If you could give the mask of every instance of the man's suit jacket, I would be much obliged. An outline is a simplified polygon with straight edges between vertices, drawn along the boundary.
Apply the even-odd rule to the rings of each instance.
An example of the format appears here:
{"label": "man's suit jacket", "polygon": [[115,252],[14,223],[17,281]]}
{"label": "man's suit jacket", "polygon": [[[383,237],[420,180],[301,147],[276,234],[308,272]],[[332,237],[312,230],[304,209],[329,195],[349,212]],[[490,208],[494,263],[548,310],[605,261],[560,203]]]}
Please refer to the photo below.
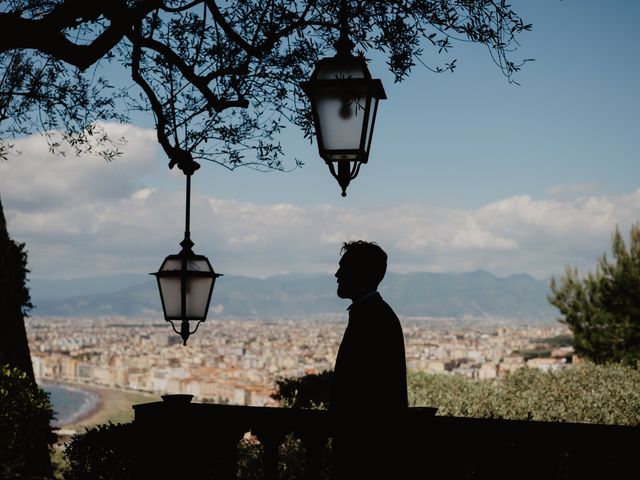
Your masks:
{"label": "man's suit jacket", "polygon": [[403,332],[398,318],[391,308],[382,298],[379,293],[376,292],[360,302],[351,306],[349,312],[349,322],[343,337],[336,360],[333,377],[331,407],[334,413],[339,416],[368,415],[374,412],[378,414],[391,415],[404,412],[408,407],[406,373],[406,364]]}
{"label": "man's suit jacket", "polygon": [[349,325],[345,331],[336,360],[333,377],[331,404],[333,427],[333,480],[385,479],[406,478],[403,473],[404,415],[408,408],[404,340],[400,322],[390,307],[377,292],[349,308]]}

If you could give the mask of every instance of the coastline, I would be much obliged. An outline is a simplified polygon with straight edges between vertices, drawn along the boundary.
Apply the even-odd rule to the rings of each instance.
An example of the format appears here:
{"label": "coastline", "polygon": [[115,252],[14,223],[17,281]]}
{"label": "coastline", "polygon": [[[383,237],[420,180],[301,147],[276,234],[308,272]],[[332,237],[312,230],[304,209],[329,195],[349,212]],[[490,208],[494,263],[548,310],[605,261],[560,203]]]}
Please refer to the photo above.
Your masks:
{"label": "coastline", "polygon": [[87,387],[83,384],[76,384],[54,380],[40,382],[40,386],[54,386],[68,391],[81,392],[85,395],[85,400],[78,411],[65,418],[60,419],[56,419],[52,425],[54,429],[62,429],[67,425],[81,422],[91,416],[102,407],[102,398],[98,392]]}
{"label": "coastline", "polygon": [[42,380],[41,384],[48,384],[57,385],[63,388],[79,390],[89,393],[94,400],[91,404],[91,408],[83,409],[71,418],[55,427],[59,436],[69,436],[100,424],[109,423],[130,423],[133,419],[133,412],[132,405],[139,403],[145,403],[160,400],[159,396],[148,393],[127,390],[69,381],[47,380]]}

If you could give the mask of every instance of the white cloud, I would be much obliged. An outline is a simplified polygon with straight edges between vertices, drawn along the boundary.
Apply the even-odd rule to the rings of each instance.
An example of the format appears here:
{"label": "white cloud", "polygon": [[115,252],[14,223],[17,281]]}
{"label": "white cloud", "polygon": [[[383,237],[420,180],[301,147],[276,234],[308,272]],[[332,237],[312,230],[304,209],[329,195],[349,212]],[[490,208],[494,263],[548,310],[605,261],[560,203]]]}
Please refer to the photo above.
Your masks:
{"label": "white cloud", "polygon": [[153,131],[126,125],[106,124],[104,129],[114,137],[125,136],[129,142],[123,147],[124,155],[109,163],[99,157],[88,155],[78,157],[74,155],[56,156],[50,154],[44,137],[37,135],[24,138],[15,141],[16,150],[22,154],[10,157],[8,161],[0,163],[0,181],[3,197],[8,198],[17,209],[35,211],[56,210],[62,207],[72,207],[78,204],[98,200],[107,200],[120,198],[134,192],[136,179],[147,172],[160,162],[154,157],[156,152],[155,137]]}
{"label": "white cloud", "polygon": [[[537,200],[525,195],[511,197],[474,209],[446,209],[414,204],[397,205],[381,209],[358,209],[332,205],[300,206],[288,203],[263,204],[211,197],[200,192],[193,193],[191,228],[196,252],[209,256],[217,272],[263,276],[289,271],[334,271],[342,242],[361,238],[378,242],[389,253],[391,271],[463,271],[481,268],[500,274],[527,272],[540,277],[561,273],[566,263],[585,269],[594,267],[597,257],[609,249],[611,234],[617,223],[625,234],[640,212],[640,190],[624,195],[592,195],[569,200],[556,198]],[[118,125],[129,141],[122,158],[111,164],[94,158],[50,157],[38,137],[21,140],[22,156],[0,164],[0,189],[11,236],[26,243],[33,277],[75,277],[124,272],[145,273],[156,270],[165,256],[178,251],[184,227],[184,190],[172,191],[143,181],[151,172],[166,168],[166,163],[156,160],[154,132]]]}

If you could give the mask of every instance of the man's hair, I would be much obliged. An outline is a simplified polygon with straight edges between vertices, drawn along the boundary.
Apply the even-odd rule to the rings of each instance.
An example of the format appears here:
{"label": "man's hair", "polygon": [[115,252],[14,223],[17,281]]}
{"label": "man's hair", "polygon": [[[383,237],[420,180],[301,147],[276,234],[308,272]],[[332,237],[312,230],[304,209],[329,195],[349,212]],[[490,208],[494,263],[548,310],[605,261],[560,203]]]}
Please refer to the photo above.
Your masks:
{"label": "man's hair", "polygon": [[382,280],[386,272],[387,264],[387,254],[377,243],[360,240],[343,243],[341,250],[343,256],[348,254],[349,258],[369,281],[373,286],[377,286]]}

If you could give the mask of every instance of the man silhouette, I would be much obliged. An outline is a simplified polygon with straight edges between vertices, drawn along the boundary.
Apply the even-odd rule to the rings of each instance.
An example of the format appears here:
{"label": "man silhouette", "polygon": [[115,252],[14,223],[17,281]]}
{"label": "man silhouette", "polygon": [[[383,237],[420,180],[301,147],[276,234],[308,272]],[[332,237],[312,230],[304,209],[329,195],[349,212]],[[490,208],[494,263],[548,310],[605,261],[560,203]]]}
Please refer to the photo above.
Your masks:
{"label": "man silhouette", "polygon": [[405,354],[403,332],[397,316],[377,291],[377,287],[384,277],[387,264],[387,255],[377,244],[363,241],[354,241],[343,244],[338,270],[335,275],[338,283],[337,293],[339,297],[352,300],[349,310],[349,321],[339,348],[334,369],[331,397],[331,408],[334,425],[333,449],[334,453],[334,479],[388,478],[398,472],[400,459],[398,455],[402,423],[408,407]]}

